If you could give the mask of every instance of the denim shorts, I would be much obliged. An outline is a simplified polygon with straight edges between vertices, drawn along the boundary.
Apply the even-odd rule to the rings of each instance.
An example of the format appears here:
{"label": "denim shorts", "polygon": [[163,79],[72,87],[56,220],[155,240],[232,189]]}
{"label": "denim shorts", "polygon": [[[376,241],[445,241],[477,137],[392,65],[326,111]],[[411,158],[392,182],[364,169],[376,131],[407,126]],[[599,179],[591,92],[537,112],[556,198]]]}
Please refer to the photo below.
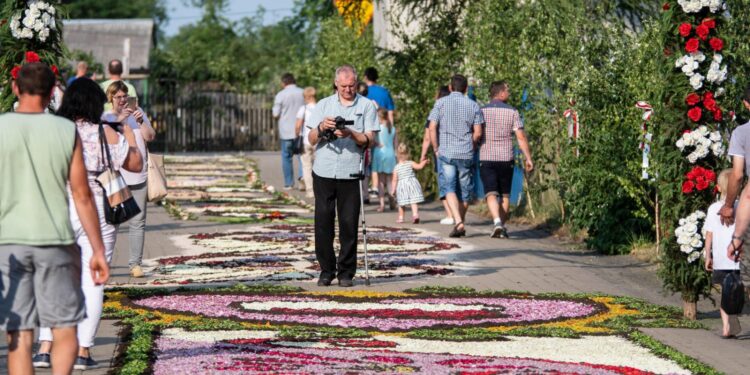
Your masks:
{"label": "denim shorts", "polygon": [[443,156],[439,156],[439,160],[442,170],[439,174],[439,187],[441,199],[450,193],[454,193],[461,202],[471,202],[474,189],[473,172],[474,161],[470,159],[451,159]]}

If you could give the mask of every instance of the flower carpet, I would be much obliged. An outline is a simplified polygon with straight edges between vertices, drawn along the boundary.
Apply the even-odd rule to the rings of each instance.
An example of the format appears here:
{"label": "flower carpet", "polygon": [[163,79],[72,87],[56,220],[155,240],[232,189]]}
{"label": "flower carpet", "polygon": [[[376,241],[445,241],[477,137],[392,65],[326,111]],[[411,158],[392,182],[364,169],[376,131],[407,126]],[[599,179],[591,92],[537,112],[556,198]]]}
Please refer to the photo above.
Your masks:
{"label": "flower carpet", "polygon": [[679,309],[652,305],[637,299],[601,295],[533,294],[510,291],[478,291],[468,288],[427,287],[398,292],[345,291],[313,292],[294,287],[266,285],[239,285],[232,288],[170,291],[159,289],[121,289],[108,292],[105,309],[110,316],[120,318],[127,324],[130,344],[120,355],[121,373],[188,374],[335,373],[514,374],[544,373],[585,374],[668,374],[711,373],[711,369],[637,331],[636,327],[694,327],[694,323],[682,320]]}
{"label": "flower carpet", "polygon": [[309,205],[286,194],[275,192],[273,187],[264,185],[259,178],[256,164],[251,160],[238,156],[167,156],[165,162],[168,184],[168,194],[165,200],[167,210],[179,219],[194,219],[201,217],[211,221],[217,221],[227,223],[263,223],[274,222],[297,223],[309,223],[312,212]]}
{"label": "flower carpet", "polygon": [[[244,281],[297,280],[315,280],[320,272],[315,259],[312,225],[297,225],[279,224],[252,227],[245,230],[177,236],[173,238],[176,245],[184,250],[182,255],[163,257],[144,261],[144,268],[150,277],[146,283],[153,285],[183,285],[191,283],[220,283]],[[368,246],[370,274],[371,278],[383,278],[448,275],[460,268],[468,268],[468,263],[457,264],[452,260],[456,253],[471,249],[467,244],[444,240],[417,229],[386,227],[370,227],[368,231]],[[364,277],[364,260],[360,255],[358,277]]]}

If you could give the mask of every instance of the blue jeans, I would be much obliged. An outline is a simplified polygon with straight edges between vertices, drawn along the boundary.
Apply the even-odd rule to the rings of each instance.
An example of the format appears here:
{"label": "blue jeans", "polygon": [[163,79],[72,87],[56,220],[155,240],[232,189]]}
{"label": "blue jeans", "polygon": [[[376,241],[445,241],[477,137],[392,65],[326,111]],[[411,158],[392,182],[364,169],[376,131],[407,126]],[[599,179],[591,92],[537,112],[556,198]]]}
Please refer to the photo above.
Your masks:
{"label": "blue jeans", "polygon": [[[294,139],[287,140],[283,139],[280,142],[281,146],[282,168],[283,173],[284,177],[284,187],[290,187],[294,186],[294,174],[293,151]],[[298,177],[301,178],[303,177],[303,170],[300,155],[298,155],[299,174]]]}
{"label": "blue jeans", "polygon": [[440,155],[439,160],[443,171],[439,175],[439,182],[440,196],[443,197],[450,193],[455,193],[459,201],[468,202],[471,200],[474,193],[474,163],[472,159],[450,159]]}

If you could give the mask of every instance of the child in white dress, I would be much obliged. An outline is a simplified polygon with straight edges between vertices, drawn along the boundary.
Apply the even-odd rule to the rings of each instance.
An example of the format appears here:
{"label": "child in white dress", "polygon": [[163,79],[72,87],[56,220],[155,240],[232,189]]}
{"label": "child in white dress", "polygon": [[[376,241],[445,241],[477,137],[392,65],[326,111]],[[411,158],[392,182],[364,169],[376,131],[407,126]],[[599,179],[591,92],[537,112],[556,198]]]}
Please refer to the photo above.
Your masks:
{"label": "child in white dress", "polygon": [[[732,169],[725,169],[719,175],[717,182],[717,188],[721,195],[720,200],[714,203],[708,208],[705,222],[703,227],[705,244],[704,249],[705,269],[712,273],[712,283],[721,285],[727,274],[732,272],[739,273],[739,263],[732,260],[727,257],[726,250],[729,246],[735,229],[735,225],[725,226],[720,221],[719,211],[724,204],[726,191],[729,177],[731,173]],[[720,313],[723,325],[722,334],[722,338],[734,338],[741,330],[740,324],[737,315],[728,315],[724,310],[720,308]]]}
{"label": "child in white dress", "polygon": [[416,163],[410,160],[410,155],[407,147],[405,143],[400,143],[398,146],[397,155],[398,163],[394,169],[391,187],[391,194],[395,193],[398,204],[398,218],[397,223],[404,223],[405,206],[411,205],[413,224],[419,224],[418,203],[424,202],[423,192],[420,184],[415,175],[414,170],[422,170],[429,161],[429,159],[423,159],[420,163]]}

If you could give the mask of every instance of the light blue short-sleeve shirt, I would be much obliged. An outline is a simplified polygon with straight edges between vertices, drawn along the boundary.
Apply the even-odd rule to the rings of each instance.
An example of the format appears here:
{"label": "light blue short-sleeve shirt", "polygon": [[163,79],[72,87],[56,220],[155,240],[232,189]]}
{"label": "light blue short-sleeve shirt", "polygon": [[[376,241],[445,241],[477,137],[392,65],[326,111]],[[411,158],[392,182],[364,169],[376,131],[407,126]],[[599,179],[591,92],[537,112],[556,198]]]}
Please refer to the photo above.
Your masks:
{"label": "light blue short-sleeve shirt", "polygon": [[[358,146],[352,138],[348,137],[330,142],[321,140],[317,143],[313,168],[313,172],[320,177],[336,179],[355,179],[352,174],[358,174],[362,155],[362,148]],[[365,97],[357,95],[352,105],[346,106],[341,104],[337,93],[321,100],[312,112],[309,122],[306,126],[310,129],[317,127],[326,117],[335,117],[340,116],[347,120],[355,121],[348,127],[358,132],[377,132],[379,128],[377,117],[377,110],[373,102]]]}

